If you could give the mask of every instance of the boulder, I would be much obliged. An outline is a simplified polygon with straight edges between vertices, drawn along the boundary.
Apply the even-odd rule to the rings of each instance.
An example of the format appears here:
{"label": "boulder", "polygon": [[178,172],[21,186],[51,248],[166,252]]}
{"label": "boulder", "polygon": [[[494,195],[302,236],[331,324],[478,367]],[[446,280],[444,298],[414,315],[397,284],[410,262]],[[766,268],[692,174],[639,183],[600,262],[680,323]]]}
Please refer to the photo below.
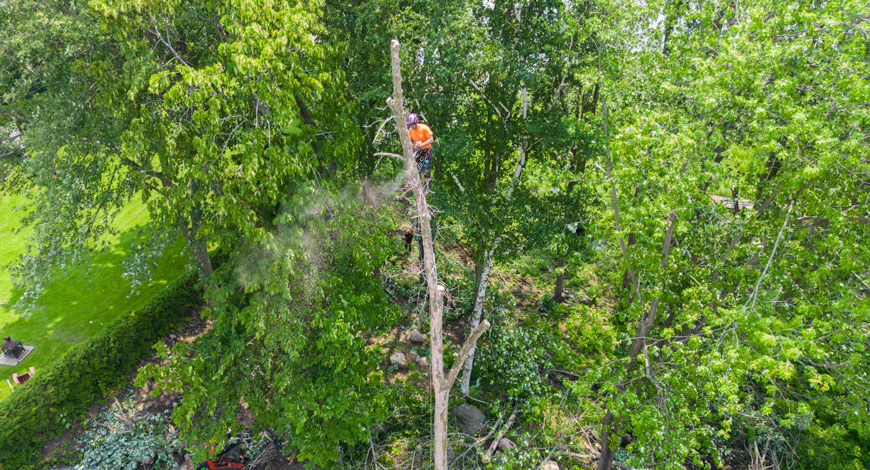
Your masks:
{"label": "boulder", "polygon": [[420,333],[420,331],[415,328],[415,329],[411,330],[410,334],[409,335],[410,341],[414,343],[421,343],[425,342],[425,336]]}
{"label": "boulder", "polygon": [[539,470],[560,470],[560,469],[559,465],[555,462],[551,460],[546,460],[544,461],[543,461],[539,468]]}
{"label": "boulder", "polygon": [[457,419],[459,426],[464,433],[470,435],[474,435],[481,427],[485,420],[485,416],[479,409],[472,405],[464,404],[453,409],[452,413]]}
{"label": "boulder", "polygon": [[517,445],[507,438],[503,437],[502,437],[499,441],[497,446],[500,451],[505,452],[512,448],[516,446]]}
{"label": "boulder", "polygon": [[408,361],[403,353],[398,352],[390,356],[390,360],[391,364],[397,365],[404,370],[408,365]]}

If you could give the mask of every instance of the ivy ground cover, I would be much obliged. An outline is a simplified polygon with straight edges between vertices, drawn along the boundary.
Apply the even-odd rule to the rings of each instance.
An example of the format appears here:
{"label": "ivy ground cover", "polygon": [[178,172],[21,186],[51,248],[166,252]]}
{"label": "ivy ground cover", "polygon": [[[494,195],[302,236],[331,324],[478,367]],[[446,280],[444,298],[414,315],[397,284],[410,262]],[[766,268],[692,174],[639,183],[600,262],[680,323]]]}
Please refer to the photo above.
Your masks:
{"label": "ivy ground cover", "polygon": [[83,265],[70,268],[51,279],[31,310],[25,316],[15,304],[21,293],[14,288],[8,265],[25,251],[29,231],[15,232],[19,227],[21,209],[26,210],[27,199],[22,196],[0,194],[0,337],[9,335],[37,348],[21,364],[14,367],[0,365],[0,401],[12,393],[5,381],[14,372],[21,373],[33,366],[38,374],[62,356],[66,350],[94,335],[117,318],[141,306],[165,285],[185,271],[186,257],[181,255],[180,245],[169,250],[156,261],[156,266],[152,271],[152,282],[133,291],[129,280],[124,278],[122,262],[130,254],[140,228],[149,222],[147,212],[142,203],[131,204],[120,213],[116,221],[119,235],[114,238],[111,249],[95,255]]}

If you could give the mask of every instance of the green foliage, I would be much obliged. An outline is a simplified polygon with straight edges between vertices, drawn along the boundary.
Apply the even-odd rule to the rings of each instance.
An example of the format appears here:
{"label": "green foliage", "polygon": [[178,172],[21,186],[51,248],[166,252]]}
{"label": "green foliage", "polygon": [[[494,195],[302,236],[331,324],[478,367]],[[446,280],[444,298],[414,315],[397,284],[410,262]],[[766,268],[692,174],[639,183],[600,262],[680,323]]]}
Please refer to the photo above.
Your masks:
{"label": "green foliage", "polygon": [[[621,346],[613,359],[621,361],[588,379],[605,382],[602,392],[615,416],[614,435],[632,435],[629,464],[669,469],[720,459],[722,447],[747,440],[763,449],[767,437],[798,435],[812,416],[831,406],[856,430],[867,428],[867,398],[847,383],[866,381],[867,309],[868,224],[863,222],[869,202],[866,190],[867,148],[861,129],[869,125],[865,102],[868,95],[867,22],[854,20],[867,9],[861,2],[813,3],[762,1],[745,3],[661,1],[607,19],[600,31],[608,36],[601,55],[602,91],[608,98],[610,134],[600,161],[601,191],[611,208],[600,225],[609,258],[621,260],[619,270],[600,274],[626,279],[614,317]],[[808,390],[826,391],[845,400],[807,401]],[[663,248],[669,213],[675,217],[672,243]],[[710,196],[744,199],[739,211]],[[629,34],[639,25],[646,34]]]}
{"label": "green foliage", "polygon": [[540,378],[552,365],[551,360],[554,343],[547,333],[538,329],[523,327],[509,328],[502,326],[495,326],[490,334],[484,337],[480,349],[480,358],[478,366],[479,381],[489,389],[498,391],[499,395],[504,394],[505,399],[529,401],[544,394],[547,388]]}
{"label": "green foliage", "polygon": [[376,197],[373,204],[364,189],[342,193],[302,188],[286,203],[276,222],[277,229],[264,240],[252,246],[229,267],[218,274],[221,287],[210,294],[213,310],[207,315],[214,320],[212,331],[191,344],[180,343],[171,351],[162,351],[170,360],[168,367],[150,365],[140,371],[138,382],[152,376],[158,380],[155,389],[184,391],[184,402],[172,413],[184,439],[196,450],[199,442],[224,442],[227,430],[238,431],[241,425],[236,418],[243,401],[256,419],[255,426],[274,430],[287,444],[284,451],[300,450],[302,456],[324,466],[337,458],[338,443],[353,443],[367,436],[367,426],[386,417],[388,406],[382,372],[378,368],[383,358],[379,346],[369,338],[384,332],[398,317],[398,311],[382,289],[379,271],[396,246]]}
{"label": "green foliage", "polygon": [[[156,233],[183,236],[203,276],[211,273],[208,248],[238,246],[240,239],[258,240],[269,228],[281,199],[295,181],[346,167],[354,159],[340,151],[359,138],[350,128],[324,139],[314,135],[317,123],[339,129],[347,125],[334,110],[342,75],[324,68],[333,52],[330,45],[316,39],[323,33],[320,2],[240,1],[233,0],[190,4],[173,0],[68,2],[53,4],[24,0],[1,4],[14,20],[2,22],[5,37],[0,49],[17,58],[0,68],[0,83],[17,83],[3,98],[21,119],[14,120],[26,150],[21,169],[34,193],[34,209],[24,221],[34,228],[32,248],[15,269],[19,285],[32,289],[56,267],[80,263],[88,251],[99,247],[121,207],[141,193]],[[161,249],[164,238],[155,236],[152,251]],[[58,18],[35,27],[33,19]],[[28,39],[36,45],[18,49]],[[2,127],[11,114],[3,113]]]}
{"label": "green foliage", "polygon": [[870,445],[866,440],[862,440],[840,423],[822,422],[816,422],[811,424],[806,432],[798,442],[795,458],[797,468],[826,470],[843,469],[865,470],[870,467],[870,456],[868,452]]}
{"label": "green foliage", "polygon": [[[235,260],[210,280],[210,334],[164,353],[170,365],[145,369],[166,390],[184,390],[185,400],[172,417],[192,443],[222,441],[243,407],[316,463],[332,462],[339,442],[357,442],[391,407],[383,388],[377,337],[398,317],[378,273],[390,255],[389,229],[374,205],[325,189],[347,175],[392,174],[396,161],[374,168],[383,100],[389,94],[386,47],[391,36],[403,40],[407,98],[436,132],[434,205],[461,226],[456,235],[482,264],[482,254],[495,247],[497,260],[534,247],[558,262],[544,270],[571,278],[573,266],[598,254],[596,308],[552,303],[532,328],[498,329],[481,342],[481,384],[508,397],[533,401],[546,392],[539,375],[555,361],[587,369],[570,387],[613,412],[612,442],[631,441],[619,454],[633,466],[675,469],[688,464],[722,466],[724,452],[770,441],[769,453],[795,448],[813,464],[822,453],[840,451],[844,467],[866,464],[870,410],[867,406],[870,238],[867,183],[870,92],[866,8],[861,1],[799,3],[780,0],[526,2],[416,1],[325,2],[219,1],[191,4],[174,0],[2,3],[0,50],[9,60],[0,65],[0,128],[21,131],[20,143],[7,137],[0,147],[18,154],[2,172],[38,188],[32,214],[35,250],[18,271],[19,279],[36,286],[52,268],[76,263],[112,230],[111,220],[125,203],[141,192],[158,230],[182,234],[206,275],[209,246],[232,248]],[[494,321],[518,304],[507,291],[490,296]],[[557,322],[573,345],[571,352],[551,345]],[[458,293],[474,292],[472,273],[462,273]],[[515,466],[533,467],[531,454]],[[403,296],[407,286],[386,286]]]}
{"label": "green foliage", "polygon": [[107,409],[96,417],[85,422],[85,432],[78,441],[83,447],[81,460],[75,468],[79,470],[112,470],[144,467],[156,470],[173,468],[177,464],[172,454],[181,449],[175,433],[169,426],[169,411],[153,414],[141,413],[136,411],[131,397]]}
{"label": "green foliage", "polygon": [[569,357],[560,362],[570,364],[574,367],[593,367],[603,358],[611,356],[617,343],[617,330],[610,322],[609,315],[602,309],[591,307],[581,304],[556,304],[555,311],[565,311],[563,322],[566,340],[573,350]]}
{"label": "green foliage", "polygon": [[534,447],[535,441],[533,436],[526,434],[522,434],[515,437],[517,446],[504,453],[494,462],[488,468],[495,470],[520,470],[538,468],[543,460],[540,451]]}
{"label": "green foliage", "polygon": [[201,299],[195,274],[189,274],[173,282],[144,306],[105,328],[103,332],[86,342],[73,347],[47,370],[39,373],[0,403],[0,418],[5,424],[0,430],[0,464],[4,468],[19,468],[36,457],[43,443],[60,434],[79,419],[91,405],[123,382],[123,376],[140,360],[151,352],[153,345],[180,321],[188,317],[190,309],[199,306]]}

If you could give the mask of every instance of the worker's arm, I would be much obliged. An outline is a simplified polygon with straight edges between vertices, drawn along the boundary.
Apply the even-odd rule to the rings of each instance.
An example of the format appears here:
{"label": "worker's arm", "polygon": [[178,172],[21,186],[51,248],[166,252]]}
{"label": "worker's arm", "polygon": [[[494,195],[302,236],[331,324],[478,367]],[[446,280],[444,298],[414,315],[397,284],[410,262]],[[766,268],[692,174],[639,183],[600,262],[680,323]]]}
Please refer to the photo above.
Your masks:
{"label": "worker's arm", "polygon": [[430,135],[430,137],[426,140],[422,142],[414,142],[413,145],[413,149],[417,149],[425,147],[433,142],[434,138],[434,136]]}

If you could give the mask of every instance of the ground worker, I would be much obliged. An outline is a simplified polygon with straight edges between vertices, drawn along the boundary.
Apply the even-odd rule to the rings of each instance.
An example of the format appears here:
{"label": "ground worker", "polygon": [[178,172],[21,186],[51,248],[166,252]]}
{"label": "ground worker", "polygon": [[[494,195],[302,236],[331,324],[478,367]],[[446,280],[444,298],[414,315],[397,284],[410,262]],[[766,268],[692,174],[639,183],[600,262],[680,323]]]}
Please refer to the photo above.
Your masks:
{"label": "ground worker", "polygon": [[429,188],[429,180],[431,179],[432,151],[433,134],[430,128],[425,124],[420,123],[417,114],[412,113],[407,116],[406,124],[408,125],[410,138],[412,142],[412,148],[414,151],[420,177],[423,181],[424,191],[428,192]]}

